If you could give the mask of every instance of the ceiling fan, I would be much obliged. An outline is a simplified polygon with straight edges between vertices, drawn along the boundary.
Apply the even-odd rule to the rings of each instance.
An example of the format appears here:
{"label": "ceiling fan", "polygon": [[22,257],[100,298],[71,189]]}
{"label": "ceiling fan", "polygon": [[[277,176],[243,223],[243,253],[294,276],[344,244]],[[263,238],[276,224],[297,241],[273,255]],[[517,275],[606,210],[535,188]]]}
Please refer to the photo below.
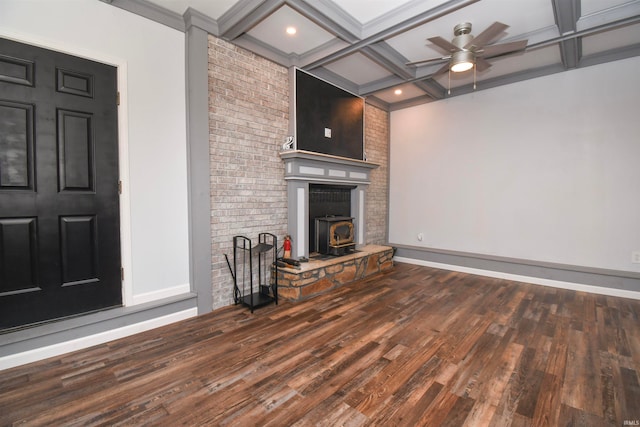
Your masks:
{"label": "ceiling fan", "polygon": [[455,72],[464,72],[474,67],[480,72],[488,69],[491,65],[487,59],[526,49],[528,40],[489,45],[493,41],[509,26],[499,22],[495,22],[475,37],[471,33],[472,23],[465,22],[454,26],[454,37],[451,42],[439,36],[428,38],[430,42],[448,52],[447,56],[409,62],[405,65],[419,65],[431,62],[446,61],[448,62],[433,74],[439,74],[448,70]]}

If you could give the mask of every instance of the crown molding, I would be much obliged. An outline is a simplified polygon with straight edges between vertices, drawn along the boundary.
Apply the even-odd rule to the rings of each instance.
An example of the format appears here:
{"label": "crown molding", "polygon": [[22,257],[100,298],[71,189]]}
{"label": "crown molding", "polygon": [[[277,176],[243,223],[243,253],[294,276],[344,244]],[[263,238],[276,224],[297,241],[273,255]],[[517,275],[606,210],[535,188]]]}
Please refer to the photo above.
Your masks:
{"label": "crown molding", "polygon": [[183,17],[179,14],[168,10],[148,1],[144,0],[100,0],[106,3],[119,8],[167,26],[182,32],[185,32],[185,25]]}

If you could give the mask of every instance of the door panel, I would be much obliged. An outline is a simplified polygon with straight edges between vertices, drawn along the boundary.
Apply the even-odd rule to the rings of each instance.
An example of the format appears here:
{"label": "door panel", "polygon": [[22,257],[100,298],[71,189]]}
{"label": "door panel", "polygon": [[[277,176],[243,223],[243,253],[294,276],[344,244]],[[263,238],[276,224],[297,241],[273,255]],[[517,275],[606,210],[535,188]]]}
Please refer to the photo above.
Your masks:
{"label": "door panel", "polygon": [[93,180],[94,161],[93,154],[92,115],[89,113],[68,111],[59,109],[57,113],[58,140],[59,180],[59,187],[61,191],[94,191]]}
{"label": "door panel", "polygon": [[33,105],[14,103],[0,100],[0,190],[32,190],[33,182]]}
{"label": "door panel", "polygon": [[116,68],[107,65],[0,38],[0,329],[6,329],[122,305],[120,266]]}
{"label": "door panel", "polygon": [[69,70],[57,69],[57,90],[60,92],[93,98],[93,76],[89,74],[86,74]]}
{"label": "door panel", "polygon": [[0,271],[2,275],[0,279],[0,295],[17,293],[38,290],[37,249],[36,218],[7,218],[0,220]]}
{"label": "door panel", "polygon": [[62,277],[62,285],[64,286],[98,282],[98,256],[97,249],[98,245],[96,229],[97,225],[95,216],[82,216],[78,217],[61,217],[60,227],[61,233]]}
{"label": "door panel", "polygon": [[30,86],[34,86],[34,64],[32,61],[4,55],[0,53],[0,81]]}

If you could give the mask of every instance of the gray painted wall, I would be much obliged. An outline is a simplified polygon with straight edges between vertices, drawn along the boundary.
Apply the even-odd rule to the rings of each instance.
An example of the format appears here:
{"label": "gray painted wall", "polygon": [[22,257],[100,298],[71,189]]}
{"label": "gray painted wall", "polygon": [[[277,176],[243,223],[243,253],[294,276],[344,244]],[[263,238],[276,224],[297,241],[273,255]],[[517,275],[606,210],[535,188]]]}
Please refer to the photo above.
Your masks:
{"label": "gray painted wall", "polygon": [[[544,267],[549,264],[565,266],[576,274],[563,280],[582,281],[580,273],[584,268],[633,277],[640,272],[640,264],[631,263],[631,253],[640,249],[640,198],[636,196],[640,173],[638,166],[640,123],[636,117],[640,83],[636,76],[640,58],[632,58],[530,80],[391,113],[390,243],[411,249],[406,255],[429,259],[437,251],[453,251],[469,257],[499,257]],[[600,286],[639,290],[638,283],[604,280]]]}

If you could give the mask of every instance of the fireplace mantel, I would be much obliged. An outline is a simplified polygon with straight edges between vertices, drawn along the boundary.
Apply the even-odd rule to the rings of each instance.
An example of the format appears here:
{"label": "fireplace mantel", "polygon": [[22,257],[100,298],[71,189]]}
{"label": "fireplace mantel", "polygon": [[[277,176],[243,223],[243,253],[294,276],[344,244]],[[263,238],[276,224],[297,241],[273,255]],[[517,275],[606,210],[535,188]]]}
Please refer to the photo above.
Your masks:
{"label": "fireplace mantel", "polygon": [[369,184],[370,180],[369,175],[371,170],[379,167],[379,165],[365,161],[300,150],[282,151],[280,154],[285,163],[285,180],[295,180],[347,184]]}
{"label": "fireplace mantel", "polygon": [[365,196],[366,188],[370,183],[370,172],[380,166],[365,161],[300,150],[282,151],[280,155],[285,164],[285,178],[287,182],[288,204],[288,232],[292,239],[292,254],[293,258],[309,257],[309,227],[308,222],[309,200],[309,184],[336,184],[353,186],[351,197],[351,215],[354,219],[354,224],[356,228],[356,247],[365,244],[364,239],[366,227],[365,220]]}

